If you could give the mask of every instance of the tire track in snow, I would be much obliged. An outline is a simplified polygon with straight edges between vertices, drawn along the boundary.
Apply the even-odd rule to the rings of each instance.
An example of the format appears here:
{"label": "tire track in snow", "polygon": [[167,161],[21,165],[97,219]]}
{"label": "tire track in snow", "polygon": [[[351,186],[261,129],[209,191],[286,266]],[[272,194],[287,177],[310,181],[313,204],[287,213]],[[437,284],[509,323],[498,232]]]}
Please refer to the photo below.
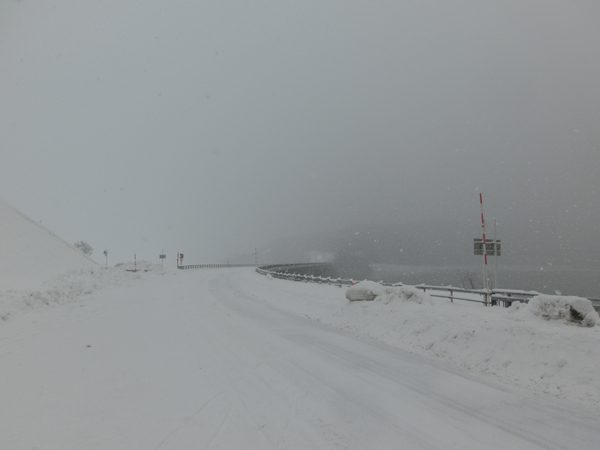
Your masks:
{"label": "tire track in snow", "polygon": [[224,426],[228,420],[229,419],[232,407],[232,403],[230,403],[225,414],[221,420],[215,431],[213,433],[209,440],[203,447],[204,449],[209,448],[209,447],[216,438],[219,437]]}
{"label": "tire track in snow", "polygon": [[[203,448],[209,448],[214,441],[220,438],[230,419],[232,411],[246,410],[244,416],[249,417],[254,424],[256,429],[260,431],[272,447],[276,448],[271,439],[266,433],[264,429],[264,425],[259,424],[243,399],[239,390],[239,385],[245,381],[259,368],[265,363],[260,361],[250,369],[242,369],[243,376],[237,380],[232,379],[228,366],[226,362],[236,360],[235,355],[231,355],[232,357],[226,358],[216,352],[211,344],[211,336],[205,332],[203,327],[192,321],[192,317],[197,317],[183,301],[182,306],[183,316],[188,324],[188,328],[196,337],[196,341],[203,344],[203,348],[210,354],[215,364],[219,366],[218,372],[225,375],[228,387],[226,389],[231,394],[235,395],[238,402],[230,400],[227,410],[223,416],[215,430]],[[203,411],[199,410],[194,414],[172,433],[173,434],[187,426],[191,419]],[[213,301],[211,305],[221,310],[221,314],[226,312],[218,302]],[[216,395],[214,399],[225,394],[225,389]],[[239,406],[234,406],[236,402]]]}
{"label": "tire track in snow", "polygon": [[197,410],[192,414],[184,418],[177,427],[166,436],[153,450],[158,450],[166,444],[181,430],[195,417],[203,411],[207,407],[215,401],[222,393],[220,392],[214,396],[206,402]]}

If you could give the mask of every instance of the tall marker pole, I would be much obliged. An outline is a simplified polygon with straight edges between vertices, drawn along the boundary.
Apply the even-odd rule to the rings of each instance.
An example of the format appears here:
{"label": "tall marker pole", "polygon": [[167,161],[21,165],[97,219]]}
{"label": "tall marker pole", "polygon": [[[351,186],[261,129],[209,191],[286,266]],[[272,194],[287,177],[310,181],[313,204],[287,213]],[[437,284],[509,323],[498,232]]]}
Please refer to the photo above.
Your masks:
{"label": "tall marker pole", "polygon": [[485,303],[486,307],[488,305],[489,297],[489,284],[488,280],[487,259],[486,234],[485,223],[483,212],[482,194],[480,193],[481,217],[482,222],[483,240],[483,245],[484,267],[483,273],[484,279],[484,288],[486,292],[486,296]]}
{"label": "tall marker pole", "polygon": [[496,229],[496,220],[494,217],[493,221],[494,225],[494,261],[495,265],[494,280],[494,284],[493,288],[495,291],[498,287],[497,275],[498,269],[497,259],[498,255],[498,243]]}

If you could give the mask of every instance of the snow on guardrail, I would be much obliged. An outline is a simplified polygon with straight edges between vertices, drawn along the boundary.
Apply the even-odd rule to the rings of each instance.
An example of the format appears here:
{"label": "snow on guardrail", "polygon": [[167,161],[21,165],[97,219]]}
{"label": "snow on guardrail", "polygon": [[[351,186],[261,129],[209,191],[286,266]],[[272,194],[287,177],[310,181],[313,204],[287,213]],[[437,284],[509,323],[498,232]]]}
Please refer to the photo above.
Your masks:
{"label": "snow on guardrail", "polygon": [[[458,288],[451,286],[437,286],[420,284],[413,287],[428,292],[431,297],[446,298],[452,302],[456,300],[479,303],[491,306],[499,305],[509,307],[515,302],[528,303],[533,298],[542,294],[536,291],[528,291],[504,289],[498,289],[489,291]],[[356,285],[359,281],[349,279],[326,277],[295,273],[289,271],[297,267],[306,270],[330,265],[330,263],[300,263],[298,264],[284,264],[260,266],[255,269],[257,273],[275,278],[301,282],[307,282],[350,287]],[[596,311],[600,311],[600,299],[586,299],[591,302],[592,306]],[[381,281],[377,283],[382,286],[395,287],[403,286],[403,283],[385,283]]]}

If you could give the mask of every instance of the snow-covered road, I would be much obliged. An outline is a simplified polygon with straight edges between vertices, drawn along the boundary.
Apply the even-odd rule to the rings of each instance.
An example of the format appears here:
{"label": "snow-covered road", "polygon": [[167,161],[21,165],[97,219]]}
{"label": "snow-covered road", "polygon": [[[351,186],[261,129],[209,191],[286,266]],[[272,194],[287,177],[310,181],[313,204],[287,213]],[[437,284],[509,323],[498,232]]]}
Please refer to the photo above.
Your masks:
{"label": "snow-covered road", "polygon": [[523,389],[495,383],[406,352],[282,311],[245,294],[239,287],[241,269],[211,269],[150,276],[138,283],[108,287],[67,305],[30,310],[0,326],[0,448],[79,449],[266,449],[360,448],[369,449],[600,449],[599,413],[577,405],[540,398]]}

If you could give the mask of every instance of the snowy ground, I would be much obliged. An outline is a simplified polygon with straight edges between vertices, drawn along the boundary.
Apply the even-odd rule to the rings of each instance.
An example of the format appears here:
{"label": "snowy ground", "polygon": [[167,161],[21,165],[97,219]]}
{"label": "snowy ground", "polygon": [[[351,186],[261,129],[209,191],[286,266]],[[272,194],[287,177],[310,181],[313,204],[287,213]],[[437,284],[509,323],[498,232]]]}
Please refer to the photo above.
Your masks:
{"label": "snowy ground", "polygon": [[[91,449],[186,449],[207,448],[244,449],[283,448],[514,449],[596,449],[600,447],[598,386],[590,371],[597,370],[598,329],[571,326],[497,308],[452,305],[441,301],[348,303],[341,288],[269,279],[249,269],[212,269],[175,272],[143,264],[140,273],[127,272],[125,267],[81,271],[50,280],[39,290],[12,291],[11,303],[2,305],[9,314],[0,325],[0,448]],[[71,297],[47,296],[50,291],[64,292],[76,282],[80,286]]]}
{"label": "snowy ground", "polygon": [[600,325],[588,328],[561,321],[549,321],[533,314],[527,306],[516,305],[510,308],[492,307],[433,298],[422,293],[410,300],[402,300],[396,297],[370,302],[349,302],[339,287],[307,284],[255,276],[246,270],[238,277],[237,286],[248,295],[282,309],[340,329],[349,330],[403,350],[445,360],[456,368],[463,368],[509,384],[523,387],[534,393],[573,401],[600,410]]}

